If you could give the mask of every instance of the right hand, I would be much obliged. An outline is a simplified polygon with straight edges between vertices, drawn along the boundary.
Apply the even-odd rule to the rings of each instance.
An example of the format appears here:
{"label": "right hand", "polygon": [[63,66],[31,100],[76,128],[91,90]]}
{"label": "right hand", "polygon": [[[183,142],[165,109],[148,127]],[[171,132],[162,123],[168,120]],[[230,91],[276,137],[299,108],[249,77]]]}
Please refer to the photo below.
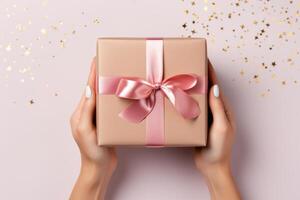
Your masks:
{"label": "right hand", "polygon": [[232,113],[228,106],[224,104],[224,99],[223,95],[220,91],[219,87],[217,84],[217,80],[215,72],[210,62],[209,63],[209,81],[214,85],[210,88],[209,97],[209,104],[213,117],[213,121],[209,131],[208,139],[208,143],[206,147],[196,148],[195,151],[195,160],[197,168],[205,175],[215,167],[219,167],[230,168],[231,154],[232,147],[234,138],[235,128],[235,124]]}

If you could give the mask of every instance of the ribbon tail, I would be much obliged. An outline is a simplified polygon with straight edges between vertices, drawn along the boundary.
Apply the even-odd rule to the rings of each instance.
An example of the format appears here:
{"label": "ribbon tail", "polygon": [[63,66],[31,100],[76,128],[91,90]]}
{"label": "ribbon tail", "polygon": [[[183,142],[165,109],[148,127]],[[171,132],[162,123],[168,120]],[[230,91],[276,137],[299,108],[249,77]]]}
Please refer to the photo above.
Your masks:
{"label": "ribbon tail", "polygon": [[155,103],[154,100],[156,99],[148,97],[150,98],[143,99],[136,101],[135,101],[131,104],[125,109],[121,112],[119,113],[119,117],[120,117],[126,120],[134,123],[138,123],[144,120],[151,112],[153,108]]}
{"label": "ribbon tail", "polygon": [[193,119],[199,116],[200,112],[200,109],[197,101],[195,100],[188,94],[184,91],[179,88],[168,88],[166,87],[162,89],[166,95],[175,108],[184,118],[189,119]]}

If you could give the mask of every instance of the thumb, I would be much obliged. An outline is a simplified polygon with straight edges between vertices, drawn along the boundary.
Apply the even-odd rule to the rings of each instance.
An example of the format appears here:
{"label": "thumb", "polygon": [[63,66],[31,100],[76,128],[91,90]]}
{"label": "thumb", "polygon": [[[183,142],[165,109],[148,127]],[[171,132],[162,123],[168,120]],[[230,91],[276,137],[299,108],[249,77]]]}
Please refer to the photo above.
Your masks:
{"label": "thumb", "polygon": [[94,121],[94,116],[96,105],[96,96],[94,87],[95,85],[95,78],[96,74],[95,65],[95,61],[93,61],[87,85],[85,91],[85,97],[84,102],[82,108],[81,114],[81,118],[80,120],[83,125],[87,128],[91,129],[94,128],[93,119]]}
{"label": "thumb", "polygon": [[220,90],[218,85],[216,84],[211,87],[209,97],[209,102],[210,108],[212,112],[214,122],[224,122],[224,119],[226,122],[227,118],[225,112],[224,106],[222,100],[220,96]]}
{"label": "thumb", "polygon": [[96,100],[94,91],[92,87],[88,85],[86,87],[85,94],[85,98],[82,109],[81,117],[80,121],[86,128],[90,129],[94,128],[94,124],[93,123],[95,110],[96,104]]}

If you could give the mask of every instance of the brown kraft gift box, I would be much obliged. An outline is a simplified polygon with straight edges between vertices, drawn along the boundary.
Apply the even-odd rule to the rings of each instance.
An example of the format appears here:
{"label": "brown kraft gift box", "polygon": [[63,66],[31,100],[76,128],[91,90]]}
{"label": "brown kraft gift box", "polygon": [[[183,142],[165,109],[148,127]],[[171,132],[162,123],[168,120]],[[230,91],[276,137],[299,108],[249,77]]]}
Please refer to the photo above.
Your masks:
{"label": "brown kraft gift box", "polygon": [[[101,146],[147,146],[146,139],[146,119],[138,123],[129,122],[119,117],[119,113],[131,104],[132,100],[120,98],[118,96],[101,94],[98,91],[96,95],[97,100],[96,113],[97,132],[98,144]],[[118,76],[135,77],[146,79],[146,43],[147,39],[143,38],[99,38],[97,41],[97,55],[96,59],[97,67],[97,76],[112,77]],[[207,141],[207,93],[203,94],[190,94],[198,103],[200,109],[200,113],[198,117],[192,120],[186,119],[177,112],[174,107],[166,97],[164,99],[164,144],[157,146],[174,147],[182,147],[205,146]],[[206,40],[202,38],[163,38],[163,75],[163,79],[180,74],[188,74],[193,73],[205,78],[205,87],[207,87],[207,67],[208,63],[206,45]],[[96,91],[99,87],[97,82]]]}

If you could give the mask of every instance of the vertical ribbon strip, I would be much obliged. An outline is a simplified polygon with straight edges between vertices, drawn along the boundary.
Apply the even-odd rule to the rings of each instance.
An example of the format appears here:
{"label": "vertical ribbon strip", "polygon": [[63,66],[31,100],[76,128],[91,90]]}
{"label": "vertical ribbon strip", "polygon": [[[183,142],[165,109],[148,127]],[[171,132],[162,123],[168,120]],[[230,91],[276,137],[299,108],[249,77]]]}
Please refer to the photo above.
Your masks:
{"label": "vertical ribbon strip", "polygon": [[[161,90],[157,90],[151,95],[154,95],[155,102],[155,106],[154,106],[152,111],[146,119],[146,146],[162,146],[165,140],[164,129],[164,96]],[[158,89],[163,79],[163,73],[164,69],[163,60],[163,40],[146,40],[146,77],[147,81],[156,85]]]}

